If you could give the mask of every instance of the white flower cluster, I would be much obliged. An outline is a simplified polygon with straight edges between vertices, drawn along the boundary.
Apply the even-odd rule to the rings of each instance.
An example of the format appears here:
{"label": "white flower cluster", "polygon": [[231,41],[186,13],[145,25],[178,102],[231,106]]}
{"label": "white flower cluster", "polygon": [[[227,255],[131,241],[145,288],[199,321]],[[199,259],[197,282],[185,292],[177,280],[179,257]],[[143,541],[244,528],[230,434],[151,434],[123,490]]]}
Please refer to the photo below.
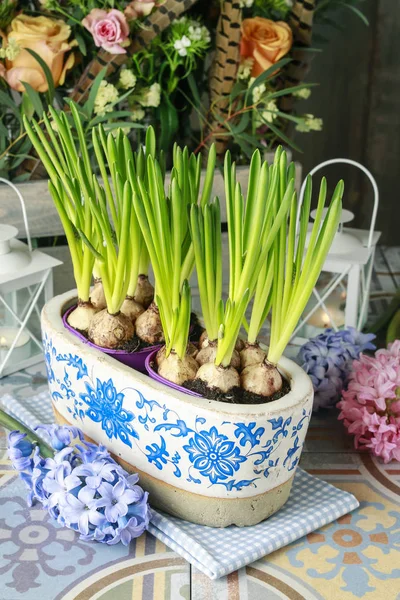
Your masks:
{"label": "white flower cluster", "polygon": [[254,62],[254,59],[250,57],[243,60],[240,64],[238,69],[237,78],[240,80],[247,80],[250,78]]}
{"label": "white flower cluster", "polygon": [[240,0],[240,7],[243,8],[249,8],[253,6],[254,0]]}
{"label": "white flower cluster", "polygon": [[142,108],[138,107],[131,110],[131,120],[136,122],[137,121],[141,121],[145,116],[145,112]]}
{"label": "white flower cluster", "polygon": [[160,103],[161,95],[161,89],[160,84],[154,83],[148,88],[143,89],[137,99],[140,105],[144,107],[158,107]]}
{"label": "white flower cluster", "polygon": [[174,46],[175,50],[177,50],[178,54],[183,57],[187,56],[187,48],[189,48],[190,47],[192,43],[190,39],[185,35],[180,39],[176,40],[175,39]]}
{"label": "white flower cluster", "polygon": [[207,43],[211,43],[211,36],[209,30],[205,27],[194,21],[193,20],[193,24],[189,26],[188,32],[188,36],[190,40],[194,42],[199,41],[203,41]]}
{"label": "white flower cluster", "polygon": [[14,38],[13,39],[12,37],[8,39],[8,45],[4,48],[0,48],[0,59],[4,59],[5,58],[11,61],[12,61],[16,58],[19,53],[21,49],[18,45]]}
{"label": "white flower cluster", "polygon": [[314,117],[312,114],[305,114],[302,121],[296,125],[296,130],[302,132],[321,131],[323,126],[323,119]]}
{"label": "white flower cluster", "polygon": [[135,75],[132,70],[125,68],[120,71],[119,84],[123,89],[132,89],[135,87],[137,79]]}
{"label": "white flower cluster", "polygon": [[114,85],[103,80],[100,84],[99,89],[96,96],[94,107],[94,113],[99,116],[103,116],[107,113],[112,111],[113,107],[112,104],[118,100],[119,96],[118,91]]}
{"label": "white flower cluster", "polygon": [[299,98],[303,99],[307,99],[309,98],[311,94],[311,90],[308,88],[304,88],[293,92],[293,94],[292,95]]}
{"label": "white flower cluster", "polygon": [[[253,103],[256,104],[260,101],[263,95],[266,91],[266,87],[264,83],[261,83],[261,84],[255,87],[252,91]],[[249,82],[249,88],[253,83],[255,79],[255,78],[251,78]]]}
{"label": "white flower cluster", "polygon": [[271,123],[276,119],[277,115],[278,108],[277,107],[276,100],[274,99],[272,100],[271,100],[266,104],[265,108],[262,112],[262,116],[263,120],[269,123]]}

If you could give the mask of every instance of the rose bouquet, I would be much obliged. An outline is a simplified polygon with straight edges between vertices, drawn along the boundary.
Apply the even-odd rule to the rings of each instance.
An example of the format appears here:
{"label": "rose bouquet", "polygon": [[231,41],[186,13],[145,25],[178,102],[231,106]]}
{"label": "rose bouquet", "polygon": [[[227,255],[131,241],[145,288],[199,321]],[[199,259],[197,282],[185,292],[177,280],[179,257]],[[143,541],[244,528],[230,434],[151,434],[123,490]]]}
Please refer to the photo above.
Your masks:
{"label": "rose bouquet", "polygon": [[274,0],[226,0],[222,1],[186,0],[61,0],[4,0],[0,7],[0,176],[19,180],[43,175],[40,162],[23,130],[22,117],[39,117],[51,107],[64,108],[68,97],[79,103],[84,121],[84,132],[90,152],[92,127],[102,122],[106,131],[113,131],[122,126],[129,135],[133,147],[143,143],[145,130],[150,123],[156,128],[158,147],[166,152],[167,162],[172,160],[172,143],[186,144],[196,153],[216,142],[218,159],[229,146],[235,159],[248,159],[255,148],[271,148],[282,142],[295,147],[289,125],[302,132],[321,129],[322,121],[294,109],[294,100],[309,97],[311,85],[302,83],[309,59],[312,29],[318,22],[333,20],[329,13],[343,5],[363,17],[357,7],[358,0],[309,2]]}
{"label": "rose bouquet", "polygon": [[342,420],[349,433],[354,435],[354,447],[371,451],[374,455],[383,459],[385,463],[394,460],[400,460],[400,340],[396,340],[385,349],[378,350],[373,357],[361,355],[359,360],[354,361],[347,390],[342,392],[342,400],[337,404],[341,411],[338,418]]}

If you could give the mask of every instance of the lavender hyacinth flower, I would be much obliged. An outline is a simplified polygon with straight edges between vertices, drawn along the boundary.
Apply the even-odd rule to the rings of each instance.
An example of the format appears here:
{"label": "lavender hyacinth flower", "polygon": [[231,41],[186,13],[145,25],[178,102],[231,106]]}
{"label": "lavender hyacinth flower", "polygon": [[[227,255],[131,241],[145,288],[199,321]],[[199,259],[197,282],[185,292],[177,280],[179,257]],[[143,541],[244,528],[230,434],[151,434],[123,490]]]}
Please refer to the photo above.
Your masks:
{"label": "lavender hyacinth flower", "polygon": [[352,361],[358,358],[362,352],[375,349],[375,345],[371,343],[376,336],[372,334],[364,334],[351,327],[338,331],[330,329],[312,339],[300,348],[297,360],[302,367],[309,375],[312,381],[314,389],[314,403],[313,408],[315,412],[322,408],[331,408],[336,405],[351,369]]}
{"label": "lavender hyacinth flower", "polygon": [[18,431],[12,431],[8,437],[8,455],[12,463],[14,469],[21,471],[32,471],[33,463],[31,457],[34,448],[32,443],[27,438],[25,433],[21,433]]}
{"label": "lavender hyacinth flower", "polygon": [[[105,447],[83,441],[83,434],[78,428],[54,425],[52,426],[38,426],[37,430],[43,429],[49,434],[55,453],[53,457],[43,458],[40,454],[39,447],[27,442],[24,435],[13,431],[9,436],[9,455],[29,489],[28,504],[32,505],[34,500],[41,502],[43,506],[58,523],[80,533],[82,539],[93,540],[112,545],[121,542],[127,546],[133,538],[142,534],[148,526],[150,518],[150,509],[148,503],[148,496],[137,483],[139,476],[129,474],[114,461]],[[77,445],[70,445],[76,437],[81,443]]]}
{"label": "lavender hyacinth flower", "polygon": [[35,431],[43,431],[49,436],[51,445],[55,450],[61,450],[67,446],[69,446],[72,440],[78,437],[82,442],[83,438],[83,433],[76,427],[71,426],[47,425],[42,424],[35,427]]}

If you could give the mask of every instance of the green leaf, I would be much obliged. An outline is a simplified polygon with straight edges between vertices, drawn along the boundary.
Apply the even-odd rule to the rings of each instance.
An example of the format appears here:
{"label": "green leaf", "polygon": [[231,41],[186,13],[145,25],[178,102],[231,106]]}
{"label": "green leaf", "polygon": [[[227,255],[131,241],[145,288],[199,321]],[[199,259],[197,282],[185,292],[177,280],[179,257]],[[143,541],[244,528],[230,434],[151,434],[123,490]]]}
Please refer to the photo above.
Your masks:
{"label": "green leaf", "polygon": [[50,106],[53,102],[55,92],[55,87],[53,77],[51,72],[48,66],[41,56],[34,51],[26,47],[26,50],[39,64],[43,69],[48,86],[48,91],[47,93]]}
{"label": "green leaf", "polygon": [[13,183],[21,183],[29,180],[31,176],[31,173],[25,173],[23,174],[16,176],[18,177],[13,178]]}
{"label": "green leaf", "polygon": [[79,32],[75,32],[75,38],[78,43],[78,45],[79,49],[83,56],[87,56],[87,52],[86,43],[84,38]]}
{"label": "green leaf", "polygon": [[122,110],[120,111],[115,111],[107,113],[103,116],[98,116],[94,118],[89,121],[88,126],[90,128],[100,123],[108,122],[111,120],[116,119],[131,118],[132,112],[128,110]]}
{"label": "green leaf", "polygon": [[121,121],[122,122],[106,123],[103,126],[105,131],[109,131],[122,128],[137,129],[141,129],[145,127],[144,125],[138,123]]}
{"label": "green leaf", "polygon": [[12,170],[17,168],[23,161],[28,159],[32,159],[31,155],[25,154],[18,154],[13,157],[10,161],[9,168]]}
{"label": "green leaf", "polygon": [[167,151],[170,147],[173,139],[178,128],[179,123],[177,111],[168,98],[169,97],[164,97],[161,106],[159,107],[159,111],[161,127],[161,134],[159,142],[160,149]]}
{"label": "green leaf", "polygon": [[202,107],[202,104],[200,95],[196,81],[192,73],[188,75],[187,80],[188,84],[194,100],[197,107]]}
{"label": "green leaf", "polygon": [[287,95],[290,95],[297,91],[304,89],[308,89],[314,87],[316,87],[320,84],[314,83],[305,83],[303,84],[287,88],[273,92],[267,96],[266,95],[266,100],[268,100]]}
{"label": "green leaf", "polygon": [[387,332],[386,342],[391,343],[395,341],[396,339],[400,339],[400,310],[398,310],[390,322]]}
{"label": "green leaf", "polygon": [[248,93],[250,93],[257,87],[263,83],[270,78],[277,75],[280,69],[281,69],[293,60],[290,58],[284,58],[274,64],[268,69],[259,75],[248,89]]}
{"label": "green leaf", "polygon": [[344,2],[341,2],[340,5],[355,13],[363,22],[366,26],[369,26],[369,22],[367,18],[358,8],[351,4],[348,4]]}
{"label": "green leaf", "polygon": [[268,123],[268,127],[282,140],[295,150],[301,153],[302,153],[302,149],[298,146],[287,136],[277,127],[271,123]]}
{"label": "green leaf", "polygon": [[[32,87],[29,83],[22,81],[25,88],[24,96],[26,95],[28,98],[39,118],[41,118],[43,114],[44,110],[42,102],[38,92],[32,88]],[[24,112],[26,114],[25,109]],[[29,115],[30,117],[33,115]]]}
{"label": "green leaf", "polygon": [[106,74],[107,69],[103,68],[98,74],[95,79],[91,87],[88,98],[83,107],[83,109],[89,119],[92,117],[93,113],[95,100],[101,83],[104,78]]}
{"label": "green leaf", "polygon": [[21,110],[24,115],[25,116],[29,119],[33,119],[32,118],[35,112],[35,109],[30,99],[29,95],[26,93],[22,94]]}
{"label": "green leaf", "polygon": [[79,235],[84,243],[90,250],[95,257],[99,262],[104,262],[104,258],[94,247],[82,230],[77,228]]}
{"label": "green leaf", "polygon": [[22,117],[15,103],[9,95],[1,90],[0,91],[0,105],[2,104],[9,108],[12,112],[17,118],[20,122],[22,121]]}

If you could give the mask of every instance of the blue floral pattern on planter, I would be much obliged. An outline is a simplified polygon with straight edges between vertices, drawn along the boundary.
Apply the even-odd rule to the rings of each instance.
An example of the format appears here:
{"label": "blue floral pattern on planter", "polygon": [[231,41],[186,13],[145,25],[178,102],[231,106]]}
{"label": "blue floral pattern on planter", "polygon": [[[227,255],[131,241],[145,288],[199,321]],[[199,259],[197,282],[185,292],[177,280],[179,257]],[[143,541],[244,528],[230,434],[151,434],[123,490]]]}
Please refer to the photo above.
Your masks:
{"label": "blue floral pattern on planter", "polygon": [[247,457],[240,455],[240,448],[235,446],[234,442],[229,441],[227,436],[219,433],[214,425],[209,431],[203,430],[195,435],[190,440],[188,445],[184,445],[183,448],[188,454],[194,468],[198,470],[203,477],[208,477],[211,483],[215,483],[219,480],[225,480],[232,475],[239,469],[240,463],[245,461]]}
{"label": "blue floral pattern on planter", "polygon": [[[98,424],[110,440],[118,439],[143,457],[157,470],[178,479],[183,478],[193,484],[209,486],[224,486],[228,491],[239,490],[251,486],[256,488],[277,469],[286,471],[289,479],[298,463],[302,448],[302,436],[300,432],[308,423],[312,411],[304,409],[294,422],[291,416],[285,419],[281,416],[265,421],[265,426],[258,426],[256,421],[242,422],[224,421],[217,427],[201,415],[188,418],[155,399],[146,399],[139,390],[132,387],[117,389],[112,378],[101,379],[98,375],[102,372],[96,368],[96,377],[91,373],[84,359],[75,354],[57,352],[51,339],[44,333],[43,344],[52,399],[56,406],[61,399],[65,403],[72,419],[83,428],[86,418]],[[240,477],[242,464],[249,465],[254,477],[247,479]],[[60,375],[60,367],[55,363],[62,363],[64,375]],[[283,442],[286,452],[277,452]],[[149,445],[149,432],[152,440]]]}
{"label": "blue floral pattern on planter", "polygon": [[117,393],[111,379],[103,382],[97,379],[95,388],[85,381],[86,393],[80,393],[79,395],[83,402],[89,406],[85,414],[95,422],[101,422],[102,428],[106,433],[109,439],[118,438],[130,447],[132,446],[130,436],[139,438],[138,434],[131,424],[131,422],[134,418],[133,414],[123,408],[124,393]]}

